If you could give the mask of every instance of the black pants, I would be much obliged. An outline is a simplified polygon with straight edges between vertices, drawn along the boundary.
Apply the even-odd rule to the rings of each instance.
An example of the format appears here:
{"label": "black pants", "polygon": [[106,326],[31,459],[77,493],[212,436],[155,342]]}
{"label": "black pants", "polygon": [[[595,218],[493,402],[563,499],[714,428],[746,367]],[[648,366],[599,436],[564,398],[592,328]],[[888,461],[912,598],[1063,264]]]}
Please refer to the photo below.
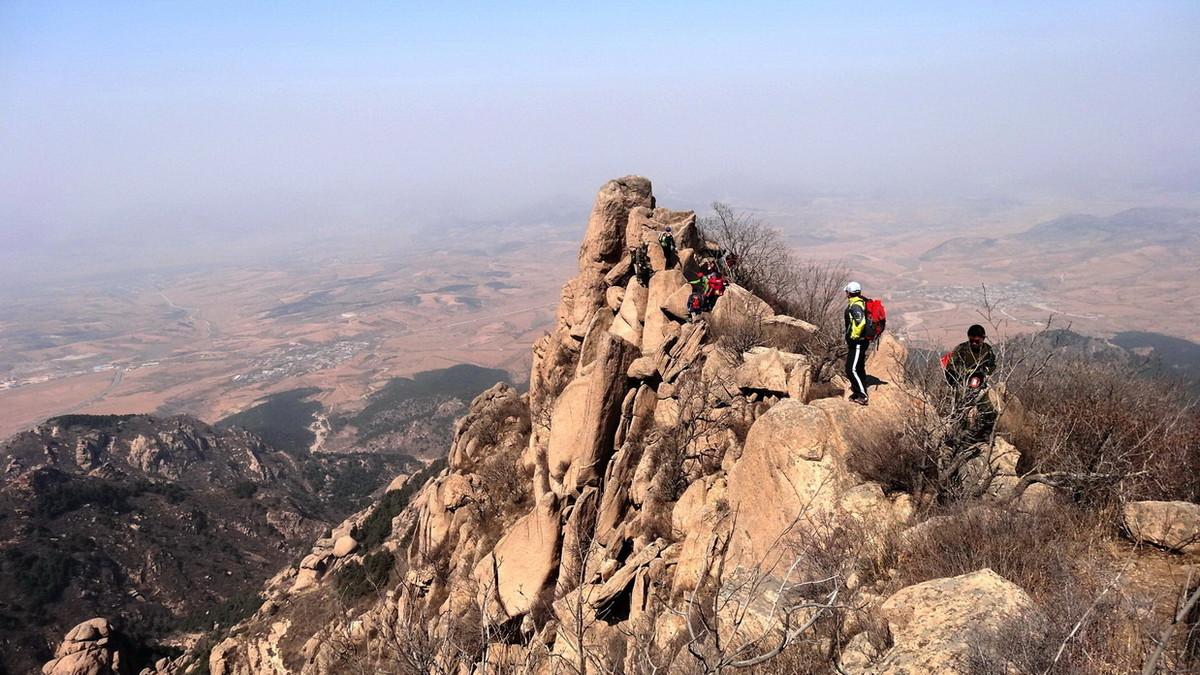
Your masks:
{"label": "black pants", "polygon": [[853,340],[847,339],[848,351],[845,366],[845,373],[850,385],[853,397],[867,397],[866,382],[865,364],[869,342],[865,340]]}

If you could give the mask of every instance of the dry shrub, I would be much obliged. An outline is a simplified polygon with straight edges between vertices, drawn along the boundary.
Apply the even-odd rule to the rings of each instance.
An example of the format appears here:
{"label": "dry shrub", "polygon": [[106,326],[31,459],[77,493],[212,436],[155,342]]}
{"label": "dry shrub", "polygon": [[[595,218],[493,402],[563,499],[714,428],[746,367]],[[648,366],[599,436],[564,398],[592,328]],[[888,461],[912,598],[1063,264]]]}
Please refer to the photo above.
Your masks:
{"label": "dry shrub", "polygon": [[1200,501],[1200,417],[1181,389],[1166,379],[1142,377],[1126,365],[1062,358],[1050,363],[1044,376],[1026,381],[1016,392],[1031,415],[1033,428],[1026,431],[1023,468],[1035,473],[1068,475],[1064,482],[1085,503],[1102,506],[1121,500],[1154,499]]}
{"label": "dry shrub", "polygon": [[720,318],[713,317],[708,323],[708,334],[715,344],[731,362],[740,363],[745,353],[756,347],[769,346],[770,338],[764,316],[751,314]]}
{"label": "dry shrub", "polygon": [[1076,581],[1071,562],[1084,556],[1090,544],[1095,525],[1075,509],[1069,507],[1050,513],[1025,514],[997,508],[978,507],[954,510],[940,516],[908,541],[900,561],[900,577],[904,586],[938,578],[957,576],[987,567],[1026,590],[1036,599],[1045,599],[1053,595],[1062,585]]}
{"label": "dry shrub", "polygon": [[937,480],[937,456],[941,449],[928,434],[921,433],[915,426],[890,423],[879,419],[872,420],[848,429],[849,451],[846,460],[849,469],[869,480],[880,483],[887,492],[905,492],[918,496],[924,495]]}
{"label": "dry shrub", "polygon": [[845,355],[841,299],[849,271],[839,262],[799,260],[792,252],[780,232],[750,213],[737,211],[722,203],[713,203],[713,214],[701,219],[699,223],[705,236],[714,240],[721,249],[737,257],[738,263],[731,271],[734,282],[746,288],[768,303],[774,312],[806,321],[818,327],[818,332],[801,345],[772,345],[790,351],[797,350],[809,356],[814,365],[814,380],[826,380],[836,369],[836,364]]}

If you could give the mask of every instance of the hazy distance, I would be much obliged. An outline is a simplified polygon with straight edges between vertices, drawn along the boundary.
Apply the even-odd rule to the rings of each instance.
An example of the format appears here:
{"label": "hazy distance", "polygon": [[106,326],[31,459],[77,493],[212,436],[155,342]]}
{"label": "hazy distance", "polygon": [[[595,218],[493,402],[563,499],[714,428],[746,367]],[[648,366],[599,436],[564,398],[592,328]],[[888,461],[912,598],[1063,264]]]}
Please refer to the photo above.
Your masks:
{"label": "hazy distance", "polygon": [[849,8],[840,3],[613,3],[584,7],[571,3],[448,3],[346,3],[314,5],[223,3],[50,3],[9,1],[0,7],[0,280],[11,283],[136,264],[268,255],[280,247],[390,232],[400,246],[413,231],[466,222],[582,222],[593,190],[613,175],[644,174],[677,206],[702,208],[714,198],[773,211],[780,227],[873,223],[974,225],[973,215],[1034,205],[1042,219],[1074,210],[1106,214],[1131,205],[1196,205],[1200,186],[1200,6],[1193,2],[957,3],[881,3]]}

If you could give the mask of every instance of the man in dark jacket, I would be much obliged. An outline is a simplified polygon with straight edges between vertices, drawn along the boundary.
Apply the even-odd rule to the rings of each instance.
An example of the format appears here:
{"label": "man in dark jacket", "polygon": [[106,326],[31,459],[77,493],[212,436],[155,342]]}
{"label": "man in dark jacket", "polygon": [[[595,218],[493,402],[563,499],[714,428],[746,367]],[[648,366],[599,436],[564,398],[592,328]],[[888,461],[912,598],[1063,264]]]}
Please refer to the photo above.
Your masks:
{"label": "man in dark jacket", "polygon": [[851,388],[851,395],[849,400],[864,406],[868,405],[868,396],[865,383],[865,363],[870,334],[869,319],[866,309],[866,300],[862,296],[862,288],[858,282],[851,281],[845,287],[847,306],[844,314],[845,328],[845,336],[848,350],[845,367],[845,373]]}
{"label": "man in dark jacket", "polygon": [[[946,380],[954,390],[956,403],[955,412],[968,432],[968,439],[973,442],[982,442],[990,436],[997,418],[997,413],[987,395],[988,378],[996,372],[997,363],[994,351],[986,342],[986,330],[976,323],[967,330],[967,341],[956,346],[949,355],[945,371]],[[972,409],[976,411],[975,424],[971,426],[969,418]]]}
{"label": "man in dark jacket", "polygon": [[[975,389],[986,383],[986,378],[993,374],[996,368],[996,360],[993,350],[986,342],[986,332],[983,326],[976,324],[968,329],[966,341],[956,346],[952,351],[945,371],[947,382],[952,386],[970,386]],[[974,377],[977,381],[973,382]]]}

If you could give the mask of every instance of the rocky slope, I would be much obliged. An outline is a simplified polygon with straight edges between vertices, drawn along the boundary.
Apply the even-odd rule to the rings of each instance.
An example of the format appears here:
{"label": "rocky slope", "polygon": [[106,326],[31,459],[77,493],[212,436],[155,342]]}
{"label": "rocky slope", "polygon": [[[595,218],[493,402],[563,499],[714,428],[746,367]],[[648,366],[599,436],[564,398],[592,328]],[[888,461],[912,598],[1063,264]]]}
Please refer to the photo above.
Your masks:
{"label": "rocky slope", "polygon": [[[906,420],[923,416],[904,386],[905,347],[889,336],[872,352],[866,370],[878,378],[869,409],[844,401],[836,382],[814,382],[809,358],[795,351],[816,328],[774,311],[750,292],[734,285],[699,323],[686,321],[687,279],[709,248],[692,214],[657,207],[647,179],[630,176],[607,183],[597,197],[579,253],[579,273],[564,286],[555,329],[536,343],[527,395],[500,383],[477,398],[457,426],[446,466],[395,484],[380,503],[353,516],[315,543],[309,555],[265,584],[263,606],[251,617],[156,671],[218,674],[496,672],[711,672],[758,667],[764,672],[827,672],[832,662],[851,673],[969,672],[978,661],[1019,673],[1006,647],[1040,631],[1045,611],[1024,589],[987,567],[898,589],[894,545],[935,535],[948,520],[915,523],[913,499],[864,479],[848,463],[856,433],[875,419]],[[1035,511],[1058,496],[1044,484],[1017,494],[1019,451],[1001,439],[961,472],[980,479],[980,513]],[[633,277],[625,250],[642,241],[654,241],[667,225],[675,229],[680,265],[671,268],[652,245],[654,273],[646,287]],[[1020,423],[1009,407],[1002,408],[1002,427]],[[740,340],[749,325],[759,338],[753,347]]]}
{"label": "rocky slope", "polygon": [[44,662],[67,628],[94,615],[119,617],[133,644],[160,639],[172,628],[207,629],[241,610],[258,606],[252,590],[346,512],[316,499],[305,475],[317,474],[294,457],[265,446],[258,437],[237,429],[218,430],[189,417],[128,416],[61,416],[9,439],[0,449],[0,648],[2,669],[22,673]]}

